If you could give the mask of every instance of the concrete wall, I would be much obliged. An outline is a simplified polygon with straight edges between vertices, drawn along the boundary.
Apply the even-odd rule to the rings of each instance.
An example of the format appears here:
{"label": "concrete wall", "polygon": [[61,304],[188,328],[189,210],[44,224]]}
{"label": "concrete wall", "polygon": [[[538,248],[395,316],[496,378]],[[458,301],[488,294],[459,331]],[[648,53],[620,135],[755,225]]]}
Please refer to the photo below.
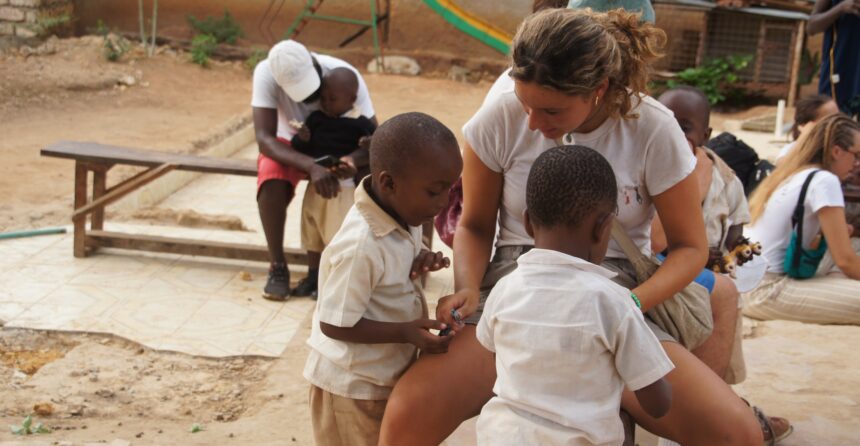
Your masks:
{"label": "concrete wall", "polygon": [[0,36],[15,36],[27,38],[36,36],[38,30],[37,23],[41,18],[72,13],[72,0],[0,0]]}
{"label": "concrete wall", "polygon": [[[193,34],[187,24],[186,15],[199,17],[221,15],[226,8],[241,25],[249,42],[266,45],[279,40],[304,5],[305,0],[248,0],[209,0],[205,2],[189,0],[175,0],[159,2],[158,21],[159,34],[187,39]],[[456,56],[501,59],[505,56],[461,32],[446,22],[420,0],[391,0],[391,18],[387,48],[395,52],[437,52]],[[75,0],[78,33],[94,27],[100,18],[109,26],[124,31],[134,32],[138,30],[137,2],[110,0]],[[460,0],[459,4],[470,12],[513,34],[519,22],[530,12],[532,0]],[[312,21],[305,28],[297,39],[315,48],[336,48],[338,44],[356,30],[356,26]],[[356,18],[370,18],[370,0],[330,0],[323,3],[318,13]],[[372,48],[372,42],[369,31],[346,48]],[[144,9],[151,12],[151,0],[144,0]],[[386,0],[379,0],[384,5]]]}

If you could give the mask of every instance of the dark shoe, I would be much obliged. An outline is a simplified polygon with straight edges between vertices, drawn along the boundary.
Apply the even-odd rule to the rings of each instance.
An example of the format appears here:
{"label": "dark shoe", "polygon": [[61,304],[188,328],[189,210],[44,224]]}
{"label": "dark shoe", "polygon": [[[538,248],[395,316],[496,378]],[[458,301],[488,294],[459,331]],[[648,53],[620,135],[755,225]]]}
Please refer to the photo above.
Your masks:
{"label": "dark shoe", "polygon": [[307,277],[301,280],[300,280],[298,284],[290,293],[294,296],[309,296],[316,301],[317,295],[317,286],[318,284],[316,278]]}
{"label": "dark shoe", "polygon": [[290,280],[289,271],[285,264],[272,264],[268,274],[267,282],[264,288],[263,295],[265,299],[282,302],[288,300],[290,296]]}

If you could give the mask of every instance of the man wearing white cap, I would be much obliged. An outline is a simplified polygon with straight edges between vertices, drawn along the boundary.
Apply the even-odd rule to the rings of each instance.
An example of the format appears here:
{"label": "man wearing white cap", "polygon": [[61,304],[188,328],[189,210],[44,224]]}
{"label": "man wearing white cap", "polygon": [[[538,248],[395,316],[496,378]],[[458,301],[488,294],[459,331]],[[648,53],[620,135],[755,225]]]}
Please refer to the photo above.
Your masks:
{"label": "man wearing white cap", "polygon": [[[355,107],[376,125],[375,114],[366,84],[356,69],[344,61],[330,56],[313,53],[297,41],[285,40],[273,46],[266,59],[258,64],[254,71],[252,105],[255,134],[259,149],[257,202],[271,260],[268,278],[263,294],[267,299],[284,300],[290,296],[289,275],[283,252],[283,241],[287,207],[293,197],[297,183],[307,177],[310,182],[309,187],[324,198],[334,198],[340,191],[339,178],[348,178],[356,173],[356,166],[366,165],[367,160],[341,156],[342,163],[332,170],[313,163],[314,159],[293,149],[289,142],[308,115],[319,108],[319,93],[322,75],[335,68],[345,67],[355,72],[358,77],[359,86]],[[313,264],[318,259],[308,259]]]}

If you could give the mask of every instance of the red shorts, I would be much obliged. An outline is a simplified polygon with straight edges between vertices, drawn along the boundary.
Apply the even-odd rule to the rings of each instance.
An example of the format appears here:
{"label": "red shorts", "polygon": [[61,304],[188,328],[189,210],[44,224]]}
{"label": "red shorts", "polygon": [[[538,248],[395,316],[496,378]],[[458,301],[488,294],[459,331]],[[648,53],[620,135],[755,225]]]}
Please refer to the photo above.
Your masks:
{"label": "red shorts", "polygon": [[[307,178],[307,173],[299,169],[292,166],[286,166],[260,153],[258,157],[257,164],[258,171],[257,182],[257,189],[258,193],[262,184],[269,180],[281,180],[289,182],[294,191],[299,181]],[[288,145],[290,144],[290,141],[282,138],[278,138],[279,141]]]}

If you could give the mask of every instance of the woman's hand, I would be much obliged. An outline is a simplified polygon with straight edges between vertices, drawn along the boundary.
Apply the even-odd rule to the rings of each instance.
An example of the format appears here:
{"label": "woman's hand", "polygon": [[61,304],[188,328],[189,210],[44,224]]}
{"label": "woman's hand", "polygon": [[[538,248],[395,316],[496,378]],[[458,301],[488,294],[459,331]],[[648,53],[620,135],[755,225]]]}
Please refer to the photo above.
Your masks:
{"label": "woman's hand", "polygon": [[463,289],[455,293],[441,298],[437,304],[436,315],[437,320],[441,321],[455,330],[458,331],[463,328],[464,324],[458,324],[452,315],[452,310],[456,310],[459,315],[463,318],[470,316],[477,310],[480,298],[480,294],[479,290]]}

